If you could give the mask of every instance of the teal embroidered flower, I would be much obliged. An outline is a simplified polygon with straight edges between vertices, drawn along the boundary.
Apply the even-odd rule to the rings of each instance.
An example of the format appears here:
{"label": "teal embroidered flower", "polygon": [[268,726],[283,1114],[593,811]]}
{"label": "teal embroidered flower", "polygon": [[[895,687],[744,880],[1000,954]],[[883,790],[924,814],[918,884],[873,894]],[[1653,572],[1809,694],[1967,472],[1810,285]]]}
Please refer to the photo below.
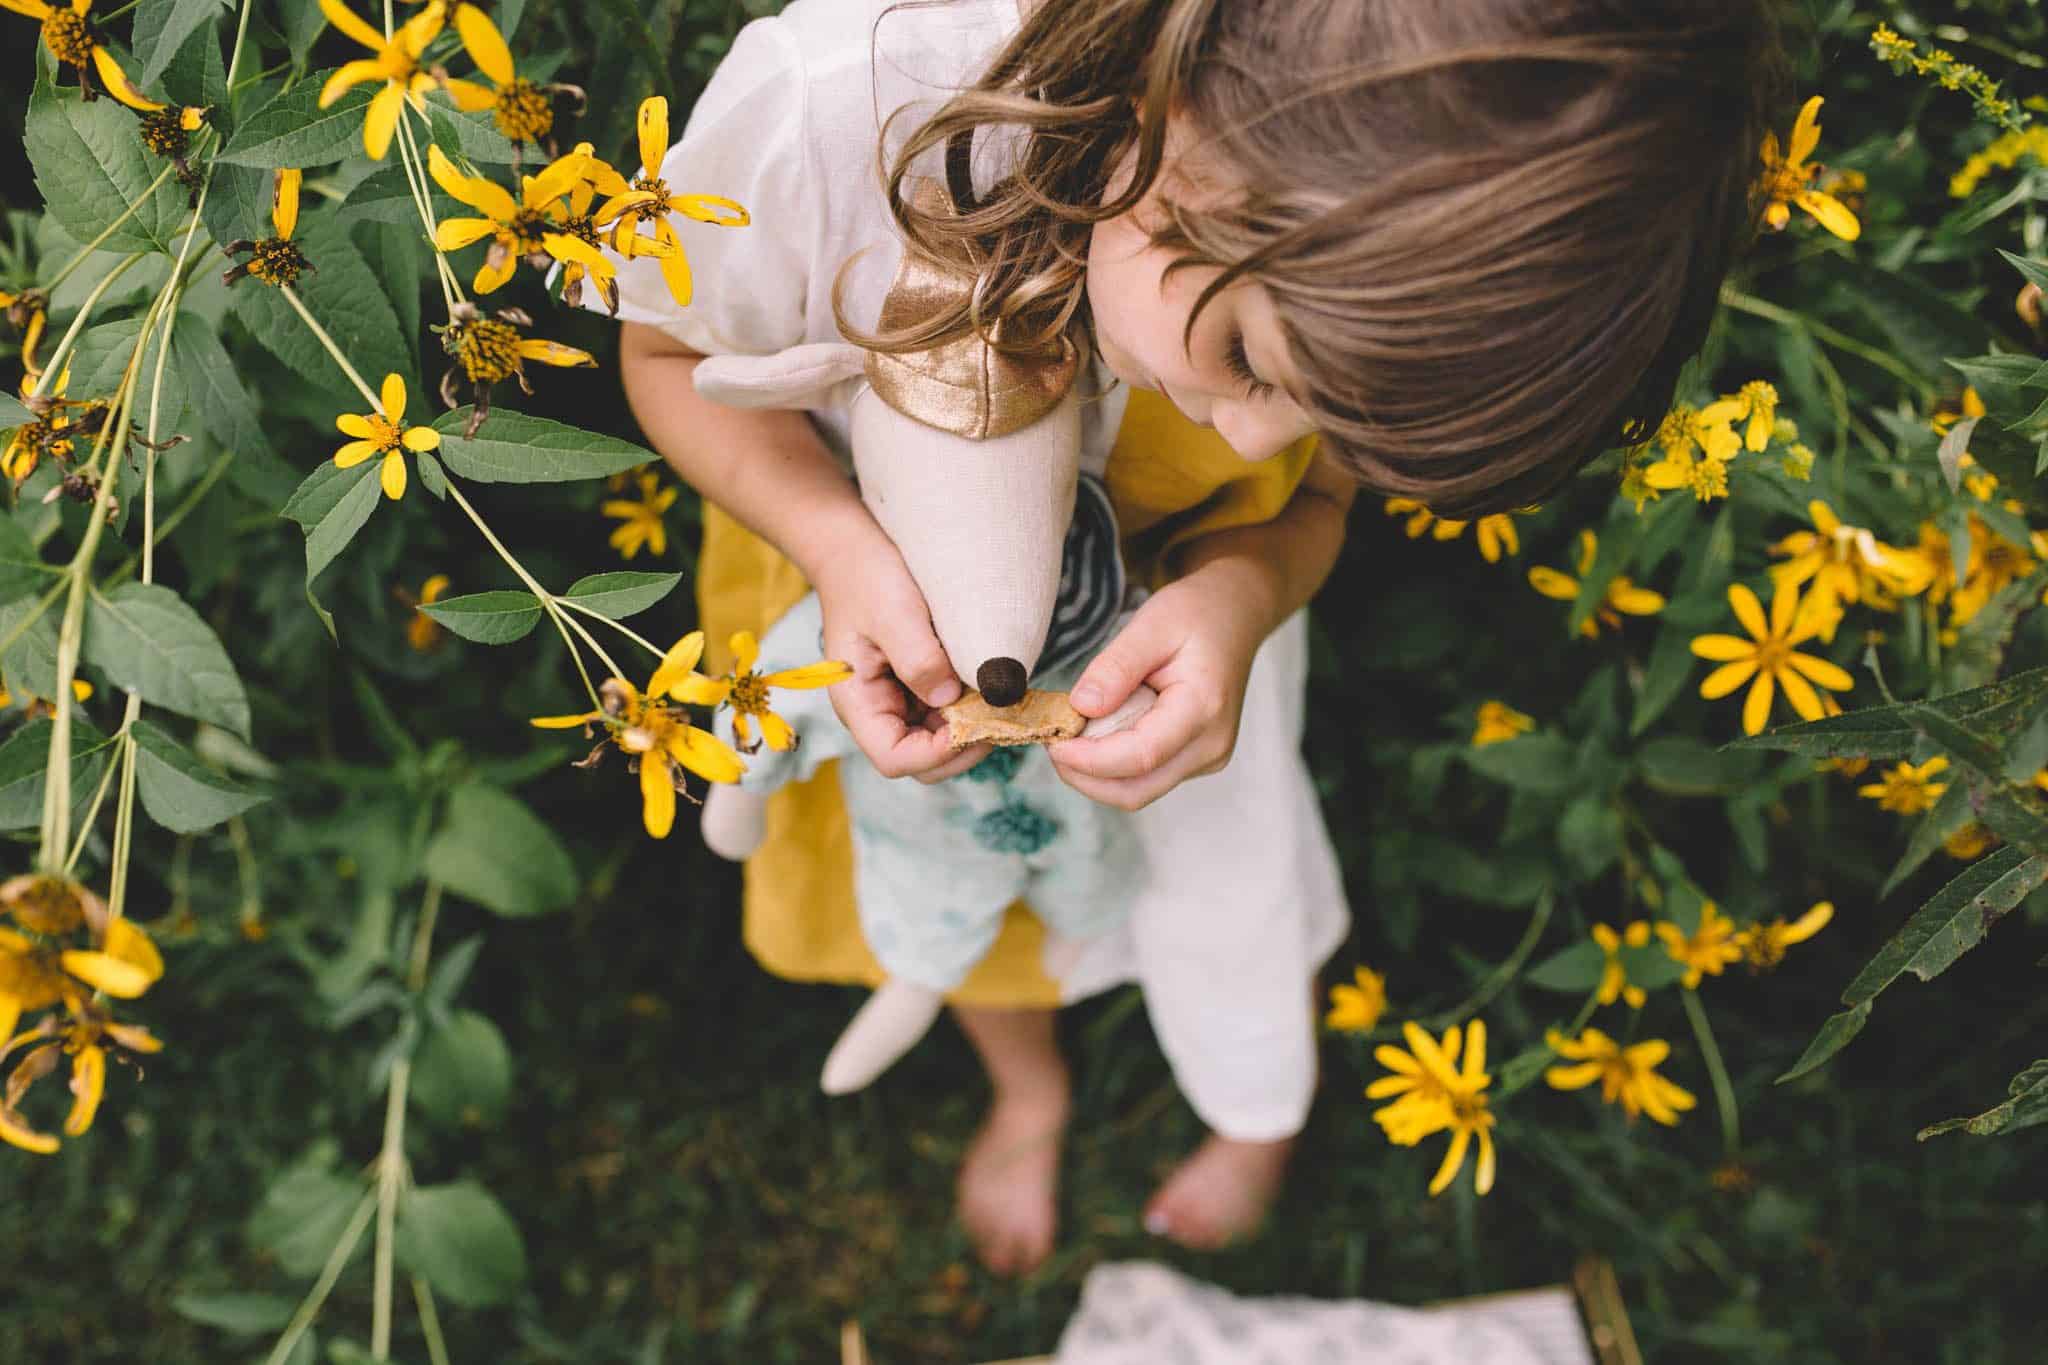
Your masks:
{"label": "teal embroidered flower", "polygon": [[980,817],[974,827],[974,836],[982,846],[995,852],[1029,855],[1040,851],[1058,835],[1061,826],[1055,819],[1023,802],[1012,802]]}
{"label": "teal embroidered flower", "polygon": [[981,761],[961,775],[967,780],[979,783],[1007,784],[1013,780],[1023,761],[1024,752],[1021,747],[998,747],[993,749]]}

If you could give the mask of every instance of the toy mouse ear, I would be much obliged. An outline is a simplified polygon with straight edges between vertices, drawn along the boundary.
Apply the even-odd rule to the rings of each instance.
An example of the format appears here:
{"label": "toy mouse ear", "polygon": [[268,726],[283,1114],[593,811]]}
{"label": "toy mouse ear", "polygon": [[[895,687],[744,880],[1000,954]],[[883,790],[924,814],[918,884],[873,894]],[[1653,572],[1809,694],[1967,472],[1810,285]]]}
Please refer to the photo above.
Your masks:
{"label": "toy mouse ear", "polygon": [[831,390],[848,380],[862,377],[867,353],[846,342],[821,342],[794,346],[776,354],[763,356],[731,355],[708,357],[697,365],[692,376],[696,391],[715,402],[741,408],[813,408],[829,406]]}

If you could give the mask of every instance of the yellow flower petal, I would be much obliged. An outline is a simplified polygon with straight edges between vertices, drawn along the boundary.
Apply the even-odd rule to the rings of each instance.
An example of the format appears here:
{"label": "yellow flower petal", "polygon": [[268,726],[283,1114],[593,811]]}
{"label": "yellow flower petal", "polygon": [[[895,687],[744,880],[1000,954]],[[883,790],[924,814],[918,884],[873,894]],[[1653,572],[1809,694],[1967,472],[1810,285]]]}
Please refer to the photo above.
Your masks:
{"label": "yellow flower petal", "polygon": [[343,434],[360,439],[373,439],[378,432],[367,416],[345,412],[336,417],[336,427]]}
{"label": "yellow flower petal", "polygon": [[732,748],[716,736],[692,726],[678,726],[668,741],[667,752],[672,759],[686,769],[712,782],[725,783],[737,782],[745,773],[745,764]]}
{"label": "yellow flower petal", "polygon": [[401,454],[395,450],[386,454],[379,471],[380,483],[383,491],[388,498],[395,500],[402,498],[407,488],[408,474],[405,462]]}
{"label": "yellow flower petal", "polygon": [[353,12],[339,0],[318,0],[319,8],[330,24],[354,40],[373,51],[381,52],[385,42],[383,34]]}
{"label": "yellow flower petal", "polygon": [[331,74],[323,85],[318,98],[318,108],[328,108],[357,84],[385,79],[383,68],[377,60],[359,59],[346,63]]}
{"label": "yellow flower petal", "polygon": [[749,225],[750,215],[746,209],[731,199],[718,196],[701,194],[672,196],[671,204],[674,209],[692,220],[723,227],[736,227]]}
{"label": "yellow flower petal", "polygon": [[1823,96],[1815,95],[1806,101],[1796,119],[1786,151],[1786,159],[1793,167],[1803,165],[1817,147],[1820,135],[1818,115],[1824,101]]}
{"label": "yellow flower petal", "polygon": [[145,993],[156,978],[144,967],[106,952],[77,950],[66,950],[59,956],[64,970],[72,976],[109,995],[122,999],[134,999]]}
{"label": "yellow flower petal", "polygon": [[829,660],[801,667],[779,671],[762,676],[763,683],[772,688],[799,689],[813,689],[832,685],[852,677],[851,667],[841,661]]}
{"label": "yellow flower petal", "polygon": [[797,739],[794,731],[787,721],[770,710],[758,715],[764,740],[770,749],[779,752],[788,752],[796,747]]}
{"label": "yellow flower petal", "polygon": [[1496,1152],[1489,1129],[1483,1127],[1478,1130],[1479,1151],[1475,1171],[1474,1191],[1478,1195],[1483,1196],[1489,1193],[1494,1184],[1497,1171]]}
{"label": "yellow flower petal", "polygon": [[160,102],[149,100],[132,84],[114,56],[105,46],[96,43],[92,49],[92,61],[103,85],[116,100],[132,109],[145,113],[160,112],[168,106]]}
{"label": "yellow flower petal", "polygon": [[1442,1163],[1427,1189],[1429,1194],[1434,1197],[1447,1188],[1462,1166],[1471,1138],[1471,1130],[1460,1128],[1454,1133]]}
{"label": "yellow flower petal", "polygon": [[401,443],[406,449],[416,452],[424,452],[438,449],[441,443],[442,433],[431,427],[412,427],[405,430],[401,437]]}
{"label": "yellow flower petal", "polygon": [[604,720],[604,713],[599,710],[575,715],[556,715],[531,718],[529,722],[533,727],[547,729],[567,729],[576,728],[586,724]]}
{"label": "yellow flower petal", "polygon": [[494,89],[476,82],[458,78],[451,78],[442,83],[458,108],[466,112],[478,112],[494,108],[498,101],[498,94]]}
{"label": "yellow flower petal", "polygon": [[274,228],[279,238],[288,239],[292,237],[298,219],[303,171],[295,168],[281,168],[275,172],[273,179],[273,200],[271,212]]}
{"label": "yellow flower petal", "polygon": [[647,696],[654,697],[669,694],[695,667],[702,656],[704,645],[703,631],[691,631],[683,636],[665,653],[647,687]]}
{"label": "yellow flower petal", "polygon": [[1793,200],[1825,228],[1839,238],[1853,242],[1860,238],[1860,222],[1848,208],[1830,194],[1809,189],[1800,191]]}
{"label": "yellow flower petal", "polygon": [[380,388],[380,406],[384,417],[394,426],[401,425],[407,400],[406,387],[402,376],[394,371],[387,374]]}
{"label": "yellow flower petal", "polygon": [[580,349],[541,339],[524,339],[517,345],[517,354],[523,359],[535,360],[556,367],[594,367],[598,364],[594,356]]}
{"label": "yellow flower petal", "polygon": [[1743,725],[1746,734],[1753,735],[1760,733],[1768,719],[1774,694],[1774,686],[1772,673],[1759,671],[1744,704]]}
{"label": "yellow flower petal", "polygon": [[1577,598],[1579,587],[1578,582],[1556,570],[1542,566],[1535,566],[1528,571],[1528,578],[1532,587],[1541,594],[1555,600],[1572,601]]}
{"label": "yellow flower petal", "polygon": [[463,45],[481,72],[500,87],[511,84],[515,77],[513,58],[502,34],[483,11],[469,3],[460,3],[455,10],[454,23]]}
{"label": "yellow flower petal", "polygon": [[0,1139],[15,1147],[37,1154],[50,1154],[58,1150],[60,1143],[55,1137],[30,1128],[17,1115],[0,1106]]}
{"label": "yellow flower petal", "polygon": [[104,1091],[105,1073],[105,1051],[97,1045],[89,1045],[80,1049],[73,1060],[70,1086],[74,1095],[74,1101],[63,1129],[70,1136],[81,1136],[88,1131],[95,1117]]}
{"label": "yellow flower petal", "polygon": [[484,177],[474,177],[463,175],[437,145],[429,145],[429,172],[439,186],[453,198],[483,213],[498,223],[509,223],[517,216],[518,206],[508,190]]}
{"label": "yellow flower petal", "polygon": [[1834,908],[1831,902],[1819,902],[1785,928],[1781,936],[1781,941],[1786,944],[1795,944],[1807,940],[1830,922],[1834,914]]}
{"label": "yellow flower petal", "polygon": [[492,236],[498,232],[498,224],[488,219],[476,218],[450,218],[439,222],[433,240],[437,249],[444,252],[460,250],[486,237]]}
{"label": "yellow flower petal", "polygon": [[396,84],[388,84],[373,97],[368,109],[364,125],[364,147],[371,160],[381,161],[386,154],[397,127],[404,99],[404,92]]}
{"label": "yellow flower petal", "polygon": [[336,465],[343,468],[351,468],[369,458],[379,450],[378,443],[370,440],[357,440],[346,443],[338,449],[334,457]]}
{"label": "yellow flower petal", "polygon": [[1731,661],[1710,672],[1700,685],[1700,694],[1704,699],[1715,700],[1729,695],[1747,681],[1757,672],[1759,665],[1754,658]]}
{"label": "yellow flower petal", "polygon": [[1770,638],[1770,630],[1760,602],[1753,590],[1743,584],[1737,583],[1728,587],[1727,596],[1739,623],[1756,641]]}
{"label": "yellow flower petal", "polygon": [[676,795],[667,758],[658,752],[641,755],[639,777],[643,800],[643,822],[648,835],[658,839],[666,838],[673,826],[676,803]]}
{"label": "yellow flower petal", "polygon": [[1795,651],[1785,655],[1786,663],[1810,680],[1831,691],[1848,691],[1854,688],[1854,678],[1844,670],[1831,662],[1802,652]]}
{"label": "yellow flower petal", "polygon": [[1806,679],[1790,668],[1782,666],[1775,670],[1775,680],[1796,712],[1802,719],[1810,721],[1822,719],[1825,713],[1821,700]]}
{"label": "yellow flower petal", "polygon": [[735,672],[741,674],[752,672],[759,657],[759,643],[753,632],[743,630],[734,633],[728,640],[729,648],[735,657]]}
{"label": "yellow flower petal", "polygon": [[639,107],[637,117],[638,143],[643,170],[650,176],[658,176],[669,145],[668,128],[668,106],[666,98],[656,95],[643,100]]}
{"label": "yellow flower petal", "polygon": [[727,678],[709,678],[693,673],[674,686],[669,695],[674,699],[688,705],[701,706],[715,706],[723,703],[731,695],[732,681]]}
{"label": "yellow flower petal", "polygon": [[1722,662],[1730,662],[1742,659],[1754,659],[1758,651],[1754,641],[1723,634],[1710,634],[1694,638],[1690,645],[1691,652],[1700,658]]}

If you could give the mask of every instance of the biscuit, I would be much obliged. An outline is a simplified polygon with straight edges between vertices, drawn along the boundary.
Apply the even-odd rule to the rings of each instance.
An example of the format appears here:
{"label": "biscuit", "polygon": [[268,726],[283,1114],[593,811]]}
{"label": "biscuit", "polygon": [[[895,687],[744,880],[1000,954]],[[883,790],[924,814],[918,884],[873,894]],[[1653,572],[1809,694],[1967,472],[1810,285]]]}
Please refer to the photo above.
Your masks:
{"label": "biscuit", "polygon": [[997,708],[986,702],[978,692],[970,691],[940,711],[949,724],[949,745],[955,752],[980,742],[1006,746],[1050,743],[1079,736],[1088,721],[1072,706],[1066,693],[1028,690],[1023,700],[1013,707]]}

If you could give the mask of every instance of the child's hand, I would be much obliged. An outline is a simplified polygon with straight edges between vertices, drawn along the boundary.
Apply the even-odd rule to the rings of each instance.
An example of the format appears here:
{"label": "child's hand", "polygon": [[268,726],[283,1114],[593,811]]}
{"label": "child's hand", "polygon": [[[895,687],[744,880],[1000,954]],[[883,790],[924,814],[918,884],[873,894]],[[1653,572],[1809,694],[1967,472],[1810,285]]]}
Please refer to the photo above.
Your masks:
{"label": "child's hand", "polygon": [[854,677],[831,687],[827,695],[857,745],[884,777],[913,776],[932,783],[965,771],[988,752],[985,744],[954,754],[948,747],[946,722],[931,709],[956,701],[964,690],[932,629],[927,604],[894,546],[877,529],[874,538],[863,538],[860,549],[826,556],[814,582],[822,612],[824,656],[849,663]]}
{"label": "child's hand", "polygon": [[1162,588],[1141,606],[1126,627],[1087,668],[1069,698],[1082,714],[1092,719],[1113,712],[1141,682],[1158,692],[1156,704],[1130,728],[1105,737],[1070,740],[1049,747],[1049,755],[1062,780],[1092,800],[1133,811],[1151,803],[1187,779],[1220,770],[1232,755],[1252,663],[1269,623],[1264,612],[1248,608],[1236,594],[1217,592],[1196,574]]}

